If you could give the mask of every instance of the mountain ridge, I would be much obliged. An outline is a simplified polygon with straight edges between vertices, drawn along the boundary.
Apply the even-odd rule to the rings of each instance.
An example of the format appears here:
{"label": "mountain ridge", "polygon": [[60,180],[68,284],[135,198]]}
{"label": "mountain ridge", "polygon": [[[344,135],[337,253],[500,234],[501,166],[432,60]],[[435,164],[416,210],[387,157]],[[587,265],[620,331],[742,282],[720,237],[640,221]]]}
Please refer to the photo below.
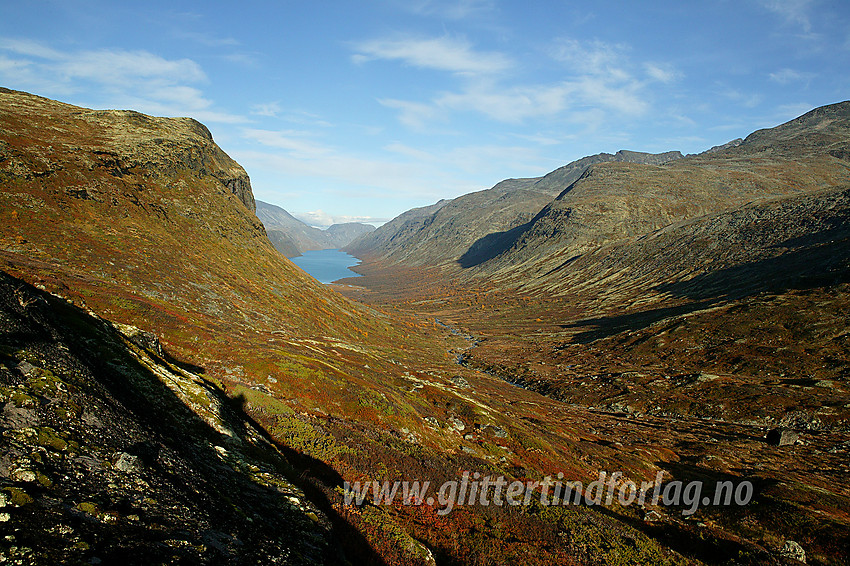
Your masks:
{"label": "mountain ridge", "polygon": [[[434,554],[462,563],[478,559],[482,544],[504,556],[534,556],[525,563],[535,566],[561,562],[564,556],[611,559],[629,543],[588,550],[570,542],[553,549],[537,548],[537,532],[558,527],[542,514],[517,522],[518,508],[490,508],[441,516],[436,506],[392,506],[345,504],[344,482],[422,478],[438,484],[458,480],[458,469],[492,469],[512,479],[526,476],[524,469],[563,469],[590,482],[595,471],[575,456],[579,439],[569,428],[549,427],[544,437],[526,402],[539,396],[456,364],[447,351],[466,342],[429,321],[352,301],[307,276],[272,247],[262,223],[247,206],[252,201],[226,184],[228,170],[250,187],[241,170],[192,121],[150,117],[126,111],[93,111],[21,93],[0,92],[0,272],[0,407],[4,440],[14,438],[15,452],[0,459],[0,518],[21,542],[12,559],[45,566],[66,555],[89,562],[102,556],[134,562],[223,563],[219,551],[246,564],[270,556],[293,564],[315,534],[318,563],[328,540],[344,556],[371,566],[434,565]],[[574,527],[590,535],[597,528],[638,541],[637,557],[664,556],[670,566],[685,563],[679,554],[621,518],[578,507],[572,511],[590,522]],[[118,392],[143,398],[127,405],[92,403],[86,413],[65,395],[35,416],[51,420],[33,424],[31,409],[63,387],[99,388],[98,379],[119,381]],[[192,502],[193,517],[175,523],[176,531],[159,524],[174,513],[171,496],[140,509],[124,497],[124,484],[149,480]],[[98,453],[95,423],[127,417],[125,409],[154,413],[142,422],[151,438],[133,433],[134,447],[103,440]],[[255,448],[241,443],[250,429],[282,452],[300,488],[290,490],[277,471],[259,466]],[[282,496],[294,516],[331,528],[299,528],[282,537],[272,508]],[[656,474],[649,458],[664,457],[664,449],[651,449],[618,466],[640,477]],[[200,442],[198,457],[157,459],[157,435],[190,452]],[[197,435],[182,435],[155,411],[176,408],[178,421],[203,430]],[[92,521],[86,529],[61,530],[70,536],[45,541],[41,528]],[[612,447],[592,444],[581,449],[614,466],[619,457]],[[99,370],[73,381],[65,366],[89,361]],[[559,421],[583,422],[587,416],[552,403]],[[456,539],[482,520],[490,521],[495,531]],[[49,303],[40,331],[30,319],[43,300]],[[106,321],[121,334],[89,332]],[[74,313],[62,324],[53,324],[53,311]],[[135,373],[137,359],[157,358]],[[237,550],[247,540],[259,548],[254,552]],[[84,459],[64,466],[72,451]],[[252,493],[232,490],[231,479]],[[110,536],[111,524],[127,536]],[[68,449],[72,441],[95,445]],[[212,468],[196,475],[193,466]]]}
{"label": "mountain ridge", "polygon": [[479,191],[404,213],[375,231],[352,242],[344,249],[354,254],[376,254],[392,260],[418,265],[453,261],[459,258],[477,242],[491,233],[511,230],[527,222],[545,205],[582,175],[592,164],[610,161],[659,164],[682,158],[682,154],[677,151],[655,154],[621,150],[614,154],[602,153],[580,159],[538,178],[507,179],[486,190]]}
{"label": "mountain ridge", "polygon": [[640,237],[675,222],[736,208],[749,202],[822,190],[842,185],[850,180],[847,167],[841,158],[834,156],[850,143],[850,101],[815,110],[779,126],[755,132],[739,144],[722,150],[691,156],[659,166],[616,163],[595,164],[521,229],[498,242],[500,248],[488,250],[486,261],[480,262],[468,257],[463,265],[482,275],[518,280],[528,277],[538,285],[540,273],[551,273],[558,263],[610,242]]}
{"label": "mountain ridge", "polygon": [[375,228],[367,224],[355,222],[334,224],[324,230],[313,227],[294,217],[282,207],[257,200],[257,216],[263,223],[274,247],[285,256],[290,258],[299,256],[305,251],[328,249],[338,249],[347,245],[361,235],[372,232]]}

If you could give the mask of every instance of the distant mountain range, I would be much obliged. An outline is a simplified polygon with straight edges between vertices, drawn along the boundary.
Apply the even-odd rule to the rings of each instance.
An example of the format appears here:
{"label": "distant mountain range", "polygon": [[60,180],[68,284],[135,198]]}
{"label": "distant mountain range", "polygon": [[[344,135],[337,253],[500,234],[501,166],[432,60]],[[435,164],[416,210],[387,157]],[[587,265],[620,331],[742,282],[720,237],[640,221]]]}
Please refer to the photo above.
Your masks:
{"label": "distant mountain range", "polygon": [[[591,251],[596,258],[620,250],[646,250],[663,233],[688,229],[703,233],[703,238],[717,238],[719,247],[730,240],[712,232],[720,229],[716,214],[730,214],[751,204],[782,201],[799,205],[778,206],[779,210],[794,211],[793,216],[775,223],[772,246],[781,246],[784,237],[794,237],[783,228],[799,223],[802,216],[811,229],[822,225],[823,213],[816,204],[821,197],[802,201],[803,194],[846,191],[848,182],[848,147],[850,143],[850,101],[817,109],[778,127],[757,131],[738,144],[656,166],[609,162],[594,165],[523,225],[480,239],[457,259],[459,265],[472,273],[494,277],[512,285],[566,289],[574,268],[564,269],[571,261]],[[739,245],[747,247],[740,261],[752,261],[757,256],[754,245],[738,238]],[[700,271],[691,258],[678,267],[695,273]],[[632,264],[632,271],[642,262],[623,258],[622,264]],[[737,223],[723,230],[752,230]],[[666,255],[665,271],[671,274],[672,258]],[[654,255],[641,251],[640,258],[651,259]],[[716,257],[709,270],[719,268]],[[706,233],[705,225],[714,227]]]}
{"label": "distant mountain range", "polygon": [[373,232],[360,237],[348,246],[347,250],[355,254],[376,253],[391,260],[420,265],[440,263],[457,260],[490,234],[506,232],[529,221],[556,196],[581,176],[591,165],[608,162],[640,163],[657,165],[682,158],[682,154],[677,151],[655,154],[619,150],[616,154],[602,153],[577,160],[542,177],[504,180],[490,189],[463,195],[451,200],[442,200],[433,205],[408,211]]}
{"label": "distant mountain range", "polygon": [[[416,305],[439,305],[438,316],[454,316],[487,337],[475,351],[477,366],[567,402],[638,407],[661,407],[701,418],[711,415],[726,419],[783,418],[795,403],[807,409],[800,422],[810,427],[823,400],[811,393],[799,397],[755,376],[798,375],[828,381],[850,375],[846,353],[847,319],[837,314],[850,299],[850,100],[815,109],[778,127],[764,129],[697,155],[641,163],[595,156],[569,165],[539,179],[503,181],[493,188],[406,213],[348,247],[366,261],[356,270],[368,276],[358,282],[388,300],[416,293]],[[656,389],[641,390],[631,371],[640,372],[649,380],[687,370],[732,375],[724,390],[705,386],[698,395],[675,388],[665,394]],[[747,311],[759,311],[758,323],[787,333],[765,354]],[[628,393],[613,395],[608,383],[594,384],[583,376],[615,371],[623,372]],[[654,323],[677,329],[676,344],[693,344],[688,350],[669,345]],[[742,402],[752,394],[789,398],[787,405]],[[469,311],[470,301],[450,304],[449,298],[479,294],[485,297]],[[414,274],[404,286],[399,275],[384,283],[394,271]],[[574,378],[572,369],[581,358],[592,359]],[[537,188],[548,183],[548,190],[563,187],[553,199]],[[711,350],[734,332],[738,333],[727,347]],[[835,421],[847,423],[849,404]],[[556,368],[545,375],[538,363]],[[816,338],[805,329],[817,327]]]}
{"label": "distant mountain range", "polygon": [[358,238],[346,248],[356,255],[409,265],[438,265],[463,271],[462,276],[484,276],[508,286],[560,288],[573,277],[563,267],[585,253],[599,254],[615,245],[628,244],[678,222],[728,212],[758,200],[792,197],[847,185],[847,157],[850,153],[850,101],[823,107],[780,126],[759,131],[697,155],[682,156],[679,152],[652,154],[622,151],[585,157],[539,178],[505,180],[488,189],[406,212],[375,231]]}
{"label": "distant mountain range", "polygon": [[335,224],[324,230],[313,227],[296,218],[281,207],[260,201],[256,201],[256,213],[259,219],[263,222],[270,240],[275,248],[283,255],[290,258],[299,256],[305,251],[328,249],[338,249],[344,247],[360,236],[374,231],[375,227],[367,224],[354,222],[348,223]]}

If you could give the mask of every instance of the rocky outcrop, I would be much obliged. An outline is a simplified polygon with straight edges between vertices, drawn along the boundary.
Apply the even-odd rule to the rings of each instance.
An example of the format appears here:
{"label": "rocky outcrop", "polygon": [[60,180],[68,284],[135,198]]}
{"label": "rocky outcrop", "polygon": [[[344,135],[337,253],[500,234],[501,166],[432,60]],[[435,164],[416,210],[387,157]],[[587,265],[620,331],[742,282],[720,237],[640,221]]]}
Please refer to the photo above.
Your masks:
{"label": "rocky outcrop", "polygon": [[[46,113],[55,123],[56,131],[51,144],[30,144],[25,147],[5,140],[0,150],[0,175],[9,178],[28,178],[47,176],[64,169],[55,157],[64,151],[76,152],[78,164],[89,170],[103,168],[116,178],[138,175],[148,178],[160,178],[184,174],[213,179],[217,182],[220,191],[232,193],[249,211],[254,212],[255,206],[249,178],[244,169],[216,145],[209,130],[202,123],[190,118],[161,118],[125,110],[89,110],[10,89],[0,88],[0,109],[22,121],[30,120],[33,128]],[[75,146],[73,138],[86,142]]]}
{"label": "rocky outcrop", "polygon": [[709,149],[702,153],[702,155],[716,153],[729,149],[737,147],[743,143],[743,138],[737,138],[726,143],[715,146]]}
{"label": "rocky outcrop", "polygon": [[246,174],[237,176],[237,177],[221,179],[225,185],[239,200],[243,202],[247,208],[253,212],[256,210],[256,206],[251,187],[250,180]]}
{"label": "rocky outcrop", "polygon": [[0,272],[0,432],[3,449],[0,458],[0,521],[7,536],[0,554],[0,562],[38,565],[61,564],[177,563],[190,564],[336,564],[338,558],[329,520],[290,479],[297,475],[283,456],[224,393],[199,376],[165,359],[156,336],[127,325],[114,326],[83,310]]}
{"label": "rocky outcrop", "polygon": [[780,557],[790,560],[793,562],[805,564],[807,563],[806,557],[806,553],[799,543],[791,540],[787,540],[780,551]]}

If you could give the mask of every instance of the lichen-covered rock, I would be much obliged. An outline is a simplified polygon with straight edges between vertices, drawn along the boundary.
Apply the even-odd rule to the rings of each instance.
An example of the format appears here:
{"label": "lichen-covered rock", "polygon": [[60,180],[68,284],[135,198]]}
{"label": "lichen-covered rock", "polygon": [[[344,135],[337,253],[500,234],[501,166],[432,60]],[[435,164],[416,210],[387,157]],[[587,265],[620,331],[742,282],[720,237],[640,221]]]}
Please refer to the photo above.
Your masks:
{"label": "lichen-covered rock", "polygon": [[800,436],[793,430],[774,428],[767,433],[766,439],[769,444],[776,446],[787,446],[795,444]]}
{"label": "lichen-covered rock", "polygon": [[787,540],[780,551],[780,557],[791,559],[806,564],[806,552],[798,543],[792,540]]}
{"label": "lichen-covered rock", "polygon": [[[0,523],[6,538],[0,550],[0,562],[38,566],[74,563],[288,564],[311,565],[336,563],[335,543],[327,516],[288,478],[296,475],[284,458],[224,395],[199,377],[165,362],[156,337],[130,327],[116,327],[62,300],[42,292],[0,271]],[[212,447],[227,441],[224,458]],[[196,405],[191,399],[200,399],[200,388],[206,403]],[[207,424],[213,417],[218,427]],[[215,407],[214,417],[206,412]]]}

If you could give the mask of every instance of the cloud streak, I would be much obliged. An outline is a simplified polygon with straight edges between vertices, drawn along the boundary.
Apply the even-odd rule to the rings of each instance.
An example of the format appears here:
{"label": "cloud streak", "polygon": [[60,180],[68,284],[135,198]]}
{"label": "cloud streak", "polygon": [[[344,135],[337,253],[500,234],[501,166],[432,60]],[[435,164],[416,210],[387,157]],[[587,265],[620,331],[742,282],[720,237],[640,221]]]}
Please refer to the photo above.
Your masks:
{"label": "cloud streak", "polygon": [[809,9],[813,0],[761,0],[761,5],[770,11],[782,17],[788,24],[799,25],[803,30],[807,34],[811,32],[812,27],[809,15]]}
{"label": "cloud streak", "polygon": [[777,83],[785,85],[795,82],[807,82],[816,76],[812,73],[802,72],[787,68],[785,68],[770,74],[769,75],[770,80]]}
{"label": "cloud streak", "polygon": [[417,2],[411,2],[407,1],[403,3],[412,12],[419,15],[432,16],[454,20],[460,20],[491,12],[495,9],[495,4],[494,0],[421,0]]}
{"label": "cloud streak", "polygon": [[199,64],[189,58],[167,59],[147,51],[110,49],[72,51],[60,51],[44,44],[28,40],[0,38],[0,76],[4,83],[39,91],[67,96],[82,92],[97,92],[102,100],[113,107],[124,106],[147,112],[168,115],[188,115],[211,122],[237,123],[247,121],[243,117],[215,110],[213,104],[196,85],[208,82],[208,78]]}
{"label": "cloud streak", "polygon": [[[387,46],[387,42],[375,42],[368,51],[374,56],[392,60],[417,61],[420,66],[458,72],[461,84],[459,90],[438,92],[428,101],[401,100],[396,98],[380,98],[379,102],[386,107],[398,110],[398,119],[405,126],[419,130],[427,130],[436,123],[448,121],[452,113],[476,113],[497,122],[519,124],[529,120],[559,118],[567,113],[595,109],[631,116],[643,115],[650,107],[644,92],[647,82],[673,83],[681,76],[671,65],[653,62],[635,66],[634,71],[628,68],[628,46],[597,41],[582,42],[571,39],[562,39],[555,42],[548,52],[551,59],[562,66],[563,80],[547,84],[521,84],[512,79],[512,66],[481,64],[481,59],[471,56],[474,50],[465,43],[453,50],[454,57],[440,58],[438,49],[421,49],[420,43],[377,49],[376,45]],[[496,74],[485,73],[497,69],[502,72]]]}
{"label": "cloud streak", "polygon": [[512,59],[498,52],[476,52],[470,43],[464,39],[444,36],[435,38],[409,38],[377,39],[359,42],[354,45],[355,53],[352,58],[355,63],[361,64],[374,60],[398,61],[414,67],[444,71],[465,75],[490,74],[504,72],[514,66]]}

